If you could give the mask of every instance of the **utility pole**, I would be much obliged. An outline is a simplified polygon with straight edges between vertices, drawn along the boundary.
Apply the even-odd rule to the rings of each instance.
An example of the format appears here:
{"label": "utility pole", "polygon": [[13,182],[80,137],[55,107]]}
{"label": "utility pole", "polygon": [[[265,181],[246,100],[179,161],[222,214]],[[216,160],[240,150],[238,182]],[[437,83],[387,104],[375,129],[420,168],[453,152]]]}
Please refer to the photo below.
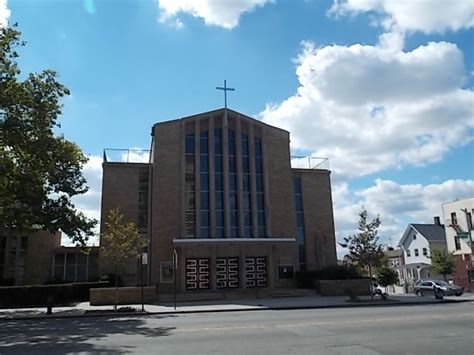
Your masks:
{"label": "utility pole", "polygon": [[176,249],[173,249],[173,268],[174,286],[174,310],[176,310],[176,306],[177,300],[176,301],[177,283],[177,273],[178,259],[178,255]]}

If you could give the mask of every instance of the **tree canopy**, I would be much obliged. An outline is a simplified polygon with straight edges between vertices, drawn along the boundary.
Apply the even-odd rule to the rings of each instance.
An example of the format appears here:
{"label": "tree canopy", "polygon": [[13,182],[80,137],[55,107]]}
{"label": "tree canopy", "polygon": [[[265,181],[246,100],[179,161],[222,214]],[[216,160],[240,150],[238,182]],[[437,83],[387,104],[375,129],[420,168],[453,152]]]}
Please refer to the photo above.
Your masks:
{"label": "tree canopy", "polygon": [[436,273],[443,276],[444,280],[446,280],[446,276],[452,274],[455,268],[455,259],[453,254],[447,252],[445,249],[441,250],[435,248],[432,250],[430,258],[431,260],[431,270]]}
{"label": "tree canopy", "polygon": [[138,229],[133,222],[125,222],[123,215],[118,208],[109,211],[105,224],[105,230],[101,235],[101,254],[105,259],[116,267],[120,267],[130,260],[140,255],[140,254],[147,245],[147,241],[140,236]]}
{"label": "tree canopy", "polygon": [[76,243],[84,244],[90,236],[94,235],[94,228],[98,221],[88,218],[74,207],[72,197],[86,193],[88,189],[82,170],[83,165],[87,162],[87,158],[76,144],[55,133],[54,129],[60,126],[58,120],[62,112],[61,99],[69,94],[69,90],[57,80],[57,74],[51,70],[45,70],[39,73],[30,73],[26,76],[22,76],[17,61],[19,55],[17,50],[26,44],[20,40],[20,32],[14,27],[0,28],[0,229],[27,233],[39,230],[62,231]]}
{"label": "tree canopy", "polygon": [[367,266],[371,267],[380,265],[384,255],[382,244],[379,244],[378,229],[381,223],[379,215],[368,223],[367,211],[364,208],[359,214],[358,233],[344,238],[344,242],[339,243],[342,247],[347,248],[349,252],[346,256],[349,260],[361,266]]}
{"label": "tree canopy", "polygon": [[[353,263],[362,267],[368,266],[370,279],[372,283],[372,267],[380,265],[384,257],[382,246],[378,241],[378,228],[381,223],[379,216],[375,218],[369,223],[367,219],[368,215],[366,210],[364,207],[359,214],[358,233],[344,238],[344,242],[339,243],[343,248],[347,248],[349,252],[345,257]],[[371,298],[373,298],[373,293],[371,289]]]}
{"label": "tree canopy", "polygon": [[118,277],[122,268],[130,261],[139,256],[144,250],[148,243],[147,240],[140,236],[137,226],[132,222],[125,222],[123,215],[118,208],[109,211],[105,224],[105,230],[101,235],[101,257],[105,259],[106,263],[110,263],[114,267],[115,283],[115,303],[114,308],[117,309],[118,301],[118,296],[117,292],[118,284]]}
{"label": "tree canopy", "polygon": [[398,279],[398,273],[392,268],[386,265],[383,266],[378,268],[377,271],[377,281],[380,286],[385,287],[385,288],[390,285],[396,284],[399,280]]}

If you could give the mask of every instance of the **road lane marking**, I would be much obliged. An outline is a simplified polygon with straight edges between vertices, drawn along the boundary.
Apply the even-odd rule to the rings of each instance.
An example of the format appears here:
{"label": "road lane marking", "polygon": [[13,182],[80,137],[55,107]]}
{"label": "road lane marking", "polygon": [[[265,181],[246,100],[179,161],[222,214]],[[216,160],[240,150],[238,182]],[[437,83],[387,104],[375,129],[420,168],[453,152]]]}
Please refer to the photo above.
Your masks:
{"label": "road lane marking", "polygon": [[243,330],[247,330],[251,329],[253,330],[271,328],[282,328],[306,326],[328,326],[335,325],[366,324],[383,323],[399,321],[435,320],[440,320],[448,318],[451,320],[455,319],[470,318],[474,321],[474,314],[462,314],[454,315],[450,315],[433,315],[411,316],[390,317],[384,318],[362,319],[331,321],[316,321],[279,324],[252,324],[227,326],[223,326],[215,325],[217,326],[200,327],[178,328],[175,329],[176,332],[197,332],[220,331]]}

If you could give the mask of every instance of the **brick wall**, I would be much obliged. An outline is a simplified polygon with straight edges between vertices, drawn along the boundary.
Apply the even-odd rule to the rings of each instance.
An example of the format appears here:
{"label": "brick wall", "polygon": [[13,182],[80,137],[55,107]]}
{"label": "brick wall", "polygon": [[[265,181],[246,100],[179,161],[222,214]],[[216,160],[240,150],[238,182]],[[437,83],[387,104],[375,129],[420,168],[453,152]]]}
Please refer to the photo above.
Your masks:
{"label": "brick wall", "polygon": [[[115,305],[115,288],[94,288],[90,290],[90,304],[95,306],[100,305]],[[122,287],[117,289],[118,303],[122,305],[127,304],[141,304],[141,287]],[[148,303],[156,301],[156,288],[149,286],[143,288],[144,292],[144,302]]]}
{"label": "brick wall", "polygon": [[330,177],[330,172],[327,170],[313,170],[293,169],[295,176],[300,176],[302,182],[303,204],[305,233],[307,264],[308,270],[317,270],[337,263],[335,234]]}

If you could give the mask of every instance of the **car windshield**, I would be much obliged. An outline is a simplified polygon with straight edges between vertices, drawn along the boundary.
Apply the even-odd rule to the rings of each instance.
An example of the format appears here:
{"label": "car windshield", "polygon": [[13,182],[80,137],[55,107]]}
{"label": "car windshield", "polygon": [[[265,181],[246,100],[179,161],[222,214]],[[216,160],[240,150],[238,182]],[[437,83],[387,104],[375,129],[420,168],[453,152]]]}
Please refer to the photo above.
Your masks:
{"label": "car windshield", "polygon": [[444,281],[438,280],[437,281],[433,281],[435,285],[436,284],[438,286],[450,286],[450,284]]}

